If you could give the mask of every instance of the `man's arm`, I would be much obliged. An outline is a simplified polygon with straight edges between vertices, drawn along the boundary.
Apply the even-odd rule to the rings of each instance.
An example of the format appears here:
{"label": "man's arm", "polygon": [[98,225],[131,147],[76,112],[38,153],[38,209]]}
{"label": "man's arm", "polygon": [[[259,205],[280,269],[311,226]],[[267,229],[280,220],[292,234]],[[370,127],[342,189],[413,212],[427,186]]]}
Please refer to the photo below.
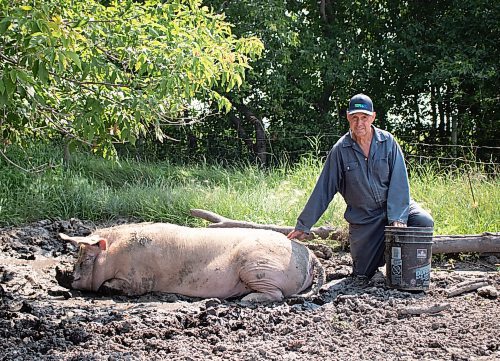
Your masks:
{"label": "man's arm", "polygon": [[392,148],[391,171],[391,175],[387,200],[387,213],[389,224],[396,226],[403,224],[406,225],[408,219],[410,199],[409,181],[405,162],[403,154],[399,145],[394,138],[393,141]]}
{"label": "man's arm", "polygon": [[334,146],[329,154],[316,184],[303,210],[298,218],[295,230],[309,233],[311,228],[323,214],[336,193],[337,193],[342,176],[338,152]]}

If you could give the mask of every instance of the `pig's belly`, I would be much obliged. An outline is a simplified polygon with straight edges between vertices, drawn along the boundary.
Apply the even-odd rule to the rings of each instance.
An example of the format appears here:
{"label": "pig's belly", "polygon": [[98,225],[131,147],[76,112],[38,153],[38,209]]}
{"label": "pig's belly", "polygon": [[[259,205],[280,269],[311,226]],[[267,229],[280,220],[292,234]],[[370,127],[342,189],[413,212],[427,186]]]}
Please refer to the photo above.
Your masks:
{"label": "pig's belly", "polygon": [[207,269],[188,272],[181,270],[175,275],[163,276],[158,277],[154,291],[162,292],[175,293],[193,297],[212,298],[227,298],[245,295],[251,291],[241,280],[238,271],[233,269],[224,269],[218,268],[216,269]]}

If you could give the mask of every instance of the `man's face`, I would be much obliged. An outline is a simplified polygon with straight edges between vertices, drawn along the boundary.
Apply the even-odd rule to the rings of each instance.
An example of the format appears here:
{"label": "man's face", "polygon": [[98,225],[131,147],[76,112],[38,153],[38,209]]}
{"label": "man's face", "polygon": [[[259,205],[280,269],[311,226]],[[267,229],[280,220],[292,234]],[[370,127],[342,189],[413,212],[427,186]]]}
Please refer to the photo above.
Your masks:
{"label": "man's face", "polygon": [[371,125],[375,119],[376,115],[375,111],[372,115],[359,112],[360,113],[347,114],[347,118],[352,132],[356,138],[360,138],[365,137],[369,135],[371,131]]}

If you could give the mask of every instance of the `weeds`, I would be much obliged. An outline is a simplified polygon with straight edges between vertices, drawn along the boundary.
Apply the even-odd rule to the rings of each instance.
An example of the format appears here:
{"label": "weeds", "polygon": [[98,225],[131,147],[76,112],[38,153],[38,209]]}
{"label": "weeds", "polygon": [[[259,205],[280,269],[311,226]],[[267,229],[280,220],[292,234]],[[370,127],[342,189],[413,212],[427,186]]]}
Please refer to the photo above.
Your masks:
{"label": "weeds", "polygon": [[[124,160],[118,163],[75,153],[72,163],[66,169],[58,158],[58,149],[47,145],[32,150],[31,155],[33,164],[51,163],[60,166],[47,168],[45,172],[34,174],[25,173],[0,161],[0,225],[14,225],[47,218],[77,218],[100,221],[121,217],[132,217],[139,220],[172,222],[181,224],[202,225],[206,222],[189,216],[190,208],[204,208],[233,219],[293,226],[315,184],[323,164],[322,160],[313,155],[306,156],[296,165],[283,164],[280,168],[265,170],[249,165],[228,168],[204,163],[187,166],[175,166],[166,162],[158,163],[142,163],[130,160]],[[500,190],[498,178],[484,177],[479,170],[466,170],[442,171],[430,165],[410,168],[412,197],[432,213],[436,221],[435,234],[468,234],[499,231],[500,226]],[[328,225],[345,229],[347,224],[343,218],[345,203],[338,194],[316,225]],[[22,152],[13,152],[9,157],[24,156]]]}

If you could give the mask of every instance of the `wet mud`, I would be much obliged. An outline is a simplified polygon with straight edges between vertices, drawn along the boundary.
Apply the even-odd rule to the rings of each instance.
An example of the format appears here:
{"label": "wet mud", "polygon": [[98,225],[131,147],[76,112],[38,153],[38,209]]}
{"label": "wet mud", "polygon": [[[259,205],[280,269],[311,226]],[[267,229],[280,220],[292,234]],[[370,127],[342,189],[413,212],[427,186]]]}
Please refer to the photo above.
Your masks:
{"label": "wet mud", "polygon": [[[59,232],[75,235],[88,235],[96,227],[91,223],[74,219],[67,221],[41,221],[22,227],[0,229],[0,360],[351,360],[500,360],[499,320],[500,314],[498,255],[488,255],[434,260],[431,275],[431,284],[428,290],[407,292],[386,288],[383,276],[364,282],[350,278],[351,262],[349,253],[334,250],[324,245],[311,246],[326,269],[327,281],[318,294],[308,299],[292,298],[283,302],[257,305],[244,303],[239,300],[196,299],[174,294],[148,294],[140,297],[110,296],[69,290],[59,285],[56,279],[56,267],[70,268],[78,254],[76,248],[56,237]],[[480,282],[486,284],[482,291],[470,290],[449,298],[449,291],[467,283]]]}

